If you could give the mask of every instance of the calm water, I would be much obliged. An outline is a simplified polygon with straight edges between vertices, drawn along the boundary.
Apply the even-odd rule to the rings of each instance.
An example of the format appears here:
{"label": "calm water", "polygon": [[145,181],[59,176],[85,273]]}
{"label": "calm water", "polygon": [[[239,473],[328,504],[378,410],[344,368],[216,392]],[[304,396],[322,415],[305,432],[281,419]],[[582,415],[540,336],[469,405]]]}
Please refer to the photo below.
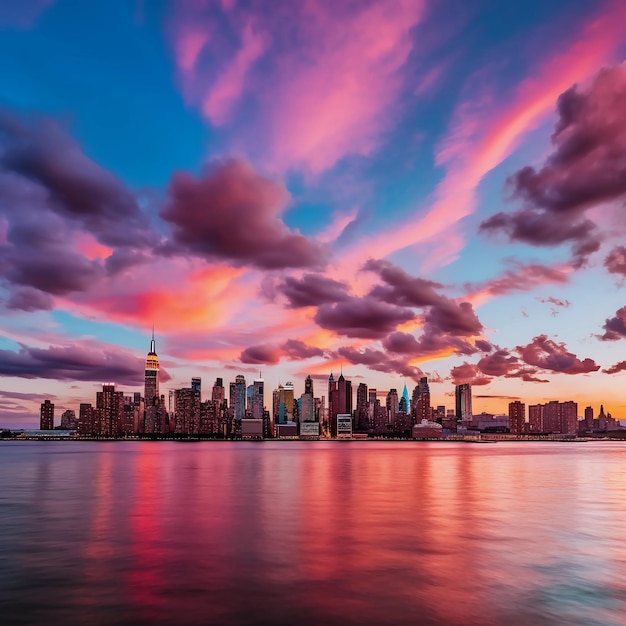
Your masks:
{"label": "calm water", "polygon": [[626,625],[626,444],[605,442],[476,444],[283,442],[244,443],[4,442],[0,444],[0,618],[2,624],[307,624],[581,625]]}

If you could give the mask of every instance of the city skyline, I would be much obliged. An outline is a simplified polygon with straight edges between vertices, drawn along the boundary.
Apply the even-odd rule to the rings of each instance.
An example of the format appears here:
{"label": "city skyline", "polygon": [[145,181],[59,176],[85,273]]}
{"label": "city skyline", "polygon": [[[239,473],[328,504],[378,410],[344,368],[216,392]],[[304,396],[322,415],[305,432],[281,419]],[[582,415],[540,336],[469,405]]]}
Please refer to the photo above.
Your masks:
{"label": "city skyline", "polygon": [[78,411],[64,407],[59,426],[55,426],[55,404],[49,398],[40,404],[39,430],[43,432],[61,429],[73,431],[80,437],[124,438],[131,436],[208,436],[225,439],[288,438],[341,438],[347,436],[382,436],[422,438],[473,435],[473,431],[504,432],[519,436],[576,435],[622,429],[622,424],[600,405],[598,417],[594,420],[594,407],[586,406],[581,416],[576,402],[555,400],[529,406],[526,421],[526,403],[516,399],[508,404],[508,416],[473,412],[471,384],[465,383],[455,385],[453,409],[434,403],[427,376],[420,377],[410,397],[405,383],[401,396],[395,387],[388,390],[376,389],[361,381],[355,390],[341,371],[337,379],[330,373],[320,394],[315,395],[315,380],[308,374],[299,397],[291,380],[272,390],[272,405],[266,404],[265,384],[261,370],[249,386],[244,375],[239,374],[225,386],[223,377],[217,377],[208,396],[203,401],[201,377],[192,377],[189,386],[160,393],[160,366],[153,330],[144,368],[144,393],[136,392],[130,395],[116,388],[114,383],[104,383],[96,395],[95,407],[91,402],[81,402]]}
{"label": "city skyline", "polygon": [[[456,407],[455,386],[471,384],[474,412],[506,413],[510,402],[541,403],[566,399],[625,417],[626,263],[624,200],[626,193],[626,6],[617,1],[575,1],[565,6],[484,0],[467,7],[423,1],[278,2],[269,4],[232,0],[198,3],[73,3],[66,0],[29,0],[0,8],[0,54],[6,59],[0,108],[0,425],[32,427],[46,398],[69,410],[94,397],[103,380],[146,397],[189,386],[192,379],[233,381],[239,373],[250,384],[262,370],[266,393],[291,380],[299,398],[309,373],[316,385],[332,372],[351,380],[354,404],[361,384],[398,392],[397,405],[426,376],[434,404]],[[156,331],[161,378],[147,394],[143,371],[147,344]]]}

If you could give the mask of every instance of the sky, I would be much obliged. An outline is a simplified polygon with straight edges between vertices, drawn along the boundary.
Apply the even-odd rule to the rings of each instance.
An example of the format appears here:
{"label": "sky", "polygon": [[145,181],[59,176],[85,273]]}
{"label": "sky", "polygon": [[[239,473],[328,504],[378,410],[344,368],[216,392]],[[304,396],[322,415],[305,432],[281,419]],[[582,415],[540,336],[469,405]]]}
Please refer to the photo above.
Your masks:
{"label": "sky", "polygon": [[531,403],[570,399],[626,418],[626,240],[626,4],[619,1],[375,0],[171,0],[24,0],[0,5],[0,426],[36,427],[39,403],[53,397],[59,412],[93,399],[102,382],[115,382],[122,391],[140,391],[153,325],[162,368],[161,391],[189,386],[192,375],[202,377],[205,395],[217,377],[264,376],[268,404],[272,388],[291,379],[301,394],[307,373],[314,377],[316,395],[323,395],[330,371],[381,390],[411,388],[422,375],[429,378],[432,403],[454,407],[454,384],[472,383],[475,411],[505,412],[511,399]]}

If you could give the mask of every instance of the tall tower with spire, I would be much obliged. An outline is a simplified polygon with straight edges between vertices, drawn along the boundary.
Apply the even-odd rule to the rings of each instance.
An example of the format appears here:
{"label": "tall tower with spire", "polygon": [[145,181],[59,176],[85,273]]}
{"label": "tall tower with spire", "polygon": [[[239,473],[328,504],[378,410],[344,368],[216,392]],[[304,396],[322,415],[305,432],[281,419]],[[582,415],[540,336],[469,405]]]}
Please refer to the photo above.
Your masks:
{"label": "tall tower with spire", "polygon": [[145,406],[147,407],[155,405],[159,397],[159,361],[156,353],[155,342],[154,329],[153,327],[150,350],[146,358],[145,371],[145,385],[144,394]]}

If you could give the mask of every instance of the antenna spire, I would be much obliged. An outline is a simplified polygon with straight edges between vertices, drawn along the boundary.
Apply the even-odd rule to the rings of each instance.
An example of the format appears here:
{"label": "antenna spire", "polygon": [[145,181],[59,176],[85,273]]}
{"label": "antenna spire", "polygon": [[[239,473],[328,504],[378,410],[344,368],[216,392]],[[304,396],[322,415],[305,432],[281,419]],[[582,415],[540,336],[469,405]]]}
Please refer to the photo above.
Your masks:
{"label": "antenna spire", "polygon": [[152,335],[150,347],[150,352],[152,353],[156,353],[155,346],[155,342],[154,323],[152,326]]}

